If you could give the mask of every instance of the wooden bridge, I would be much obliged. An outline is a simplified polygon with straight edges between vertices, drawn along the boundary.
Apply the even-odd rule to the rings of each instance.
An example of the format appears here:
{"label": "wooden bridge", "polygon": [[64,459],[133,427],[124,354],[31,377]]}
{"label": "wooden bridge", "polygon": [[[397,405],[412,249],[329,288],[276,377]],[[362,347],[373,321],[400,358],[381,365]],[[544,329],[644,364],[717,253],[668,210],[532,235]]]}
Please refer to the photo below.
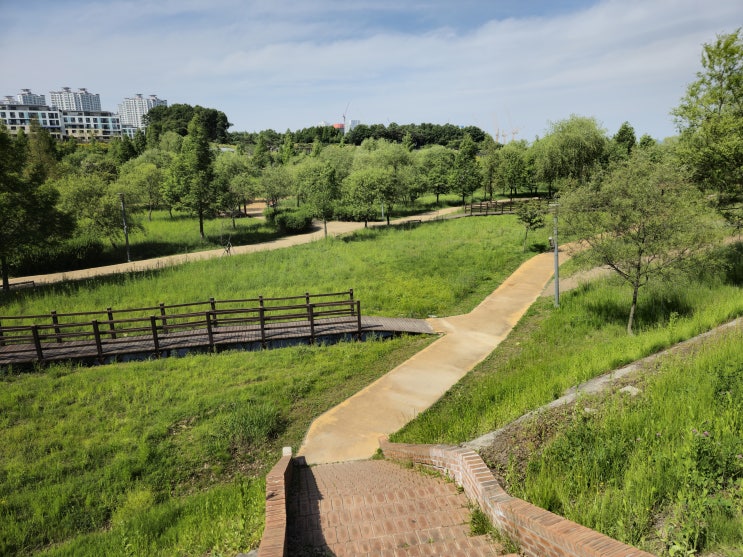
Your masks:
{"label": "wooden bridge", "polygon": [[292,343],[326,341],[345,337],[362,338],[367,334],[403,333],[434,333],[425,320],[363,317],[359,301],[354,299],[353,289],[346,292],[325,294],[305,294],[301,296],[218,301],[212,298],[204,302],[115,310],[111,308],[97,312],[59,313],[55,311],[42,315],[0,317],[0,366],[21,365],[71,360],[99,363],[175,355],[201,350],[215,351],[231,348],[254,349],[282,346]]}

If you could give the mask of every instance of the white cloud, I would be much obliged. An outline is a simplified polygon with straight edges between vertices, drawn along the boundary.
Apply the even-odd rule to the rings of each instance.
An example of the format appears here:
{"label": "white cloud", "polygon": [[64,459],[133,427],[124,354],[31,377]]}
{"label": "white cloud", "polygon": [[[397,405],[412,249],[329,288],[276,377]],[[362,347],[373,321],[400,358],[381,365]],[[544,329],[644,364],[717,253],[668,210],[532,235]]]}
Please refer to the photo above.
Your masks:
{"label": "white cloud", "polygon": [[155,93],[171,102],[201,104],[225,111],[237,130],[300,128],[340,117],[347,102],[352,102],[348,116],[371,123],[446,122],[478,125],[488,130],[520,128],[519,136],[529,139],[544,132],[548,123],[576,113],[595,116],[612,132],[628,119],[639,132],[662,137],[674,133],[669,114],[698,70],[702,43],[713,41],[716,33],[732,31],[731,23],[743,21],[743,6],[737,0],[604,0],[578,11],[552,16],[536,16],[486,21],[474,27],[444,22],[421,30],[420,21],[432,17],[430,3],[356,2],[286,0],[279,2],[224,0],[120,0],[111,2],[93,2],[71,11],[67,2],[51,2],[34,8],[34,38],[10,4],[10,26],[0,43],[5,53],[2,96],[28,86],[41,94],[64,85],[83,86],[101,94],[104,107],[114,111],[121,99],[136,92]]}

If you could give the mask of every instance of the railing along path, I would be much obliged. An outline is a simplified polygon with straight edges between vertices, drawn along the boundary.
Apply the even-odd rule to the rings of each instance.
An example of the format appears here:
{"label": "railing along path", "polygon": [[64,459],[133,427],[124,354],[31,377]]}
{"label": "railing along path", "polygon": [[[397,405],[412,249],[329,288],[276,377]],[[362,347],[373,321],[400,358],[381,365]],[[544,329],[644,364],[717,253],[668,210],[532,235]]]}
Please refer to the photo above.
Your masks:
{"label": "railing along path", "polygon": [[0,317],[0,365],[60,360],[93,358],[102,361],[111,357],[149,352],[159,357],[163,351],[203,347],[214,351],[220,346],[257,343],[264,347],[274,339],[307,338],[311,342],[324,335],[353,334],[360,337],[362,330],[360,303],[350,290],[346,292],[323,294],[305,294],[300,296],[217,301],[213,298],[200,302],[116,310],[110,307],[101,312],[59,313],[53,310],[50,314]]}

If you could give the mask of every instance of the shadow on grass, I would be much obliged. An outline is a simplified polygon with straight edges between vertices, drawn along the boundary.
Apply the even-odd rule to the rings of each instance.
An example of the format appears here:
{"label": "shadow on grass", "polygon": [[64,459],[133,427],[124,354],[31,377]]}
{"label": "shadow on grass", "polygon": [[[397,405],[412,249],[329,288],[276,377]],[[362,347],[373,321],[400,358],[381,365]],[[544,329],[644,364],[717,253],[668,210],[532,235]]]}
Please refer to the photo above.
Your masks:
{"label": "shadow on grass", "polygon": [[[693,312],[693,307],[683,300],[679,294],[671,291],[661,292],[648,291],[644,293],[641,289],[635,316],[635,322],[642,328],[651,327],[668,323],[673,315],[677,317],[689,317]],[[631,305],[629,293],[631,288],[626,288],[628,294],[626,301],[608,300],[586,300],[586,308],[603,322],[615,325],[627,325]],[[583,285],[578,291],[585,293],[592,289],[590,285]]]}

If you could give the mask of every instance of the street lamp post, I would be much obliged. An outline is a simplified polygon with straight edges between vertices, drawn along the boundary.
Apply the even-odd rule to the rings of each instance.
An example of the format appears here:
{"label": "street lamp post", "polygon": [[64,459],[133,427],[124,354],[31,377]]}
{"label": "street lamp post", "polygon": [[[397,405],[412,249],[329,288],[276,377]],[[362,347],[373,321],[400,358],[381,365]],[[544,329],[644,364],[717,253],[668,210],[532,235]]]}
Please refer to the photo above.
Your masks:
{"label": "street lamp post", "polygon": [[130,250],[128,232],[126,217],[125,207],[124,200],[124,193],[119,193],[120,200],[121,204],[121,211],[122,215],[123,227],[125,238],[127,262],[131,262],[130,255]]}
{"label": "street lamp post", "polygon": [[558,239],[558,211],[559,203],[551,203],[550,205],[553,209],[553,241],[552,241],[554,253],[554,306],[559,308],[559,262]]}

